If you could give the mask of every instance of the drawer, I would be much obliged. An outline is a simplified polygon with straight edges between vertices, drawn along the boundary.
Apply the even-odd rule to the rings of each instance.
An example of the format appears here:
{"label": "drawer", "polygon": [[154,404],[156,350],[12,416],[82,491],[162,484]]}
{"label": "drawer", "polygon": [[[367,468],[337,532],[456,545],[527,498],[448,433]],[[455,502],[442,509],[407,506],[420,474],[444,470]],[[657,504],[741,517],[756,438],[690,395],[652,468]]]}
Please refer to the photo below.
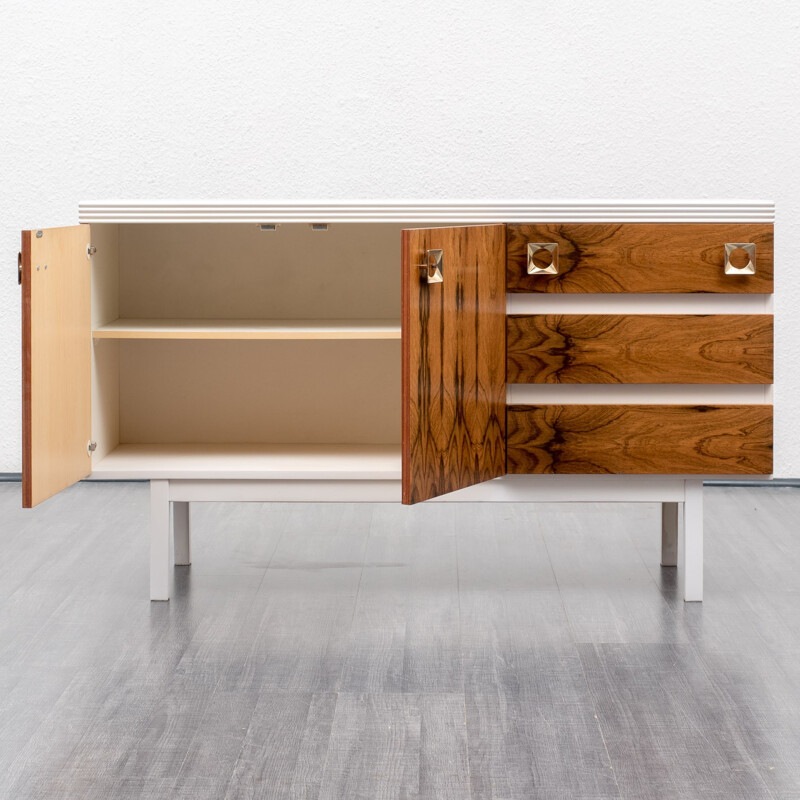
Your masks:
{"label": "drawer", "polygon": [[772,405],[728,405],[706,406],[674,405],[577,405],[512,405],[507,407],[507,473],[512,474],[567,474],[590,473],[628,474],[770,474],[772,470]]}
{"label": "drawer", "polygon": [[[773,225],[768,223],[659,223],[594,224],[568,223],[564,224],[508,224],[507,229],[507,288],[509,292],[580,293],[687,293],[698,292],[721,293],[773,293]],[[755,244],[754,274],[726,272],[726,244]],[[748,270],[748,255],[740,247],[729,257],[732,269]],[[528,244],[549,246],[533,251],[533,268],[544,270],[535,274],[528,274]]]}
{"label": "drawer", "polygon": [[507,383],[633,384],[674,383],[697,384],[770,384],[773,378],[773,317],[765,314],[712,315],[662,314],[634,315],[595,314],[565,314],[561,315],[512,315],[507,318]]}

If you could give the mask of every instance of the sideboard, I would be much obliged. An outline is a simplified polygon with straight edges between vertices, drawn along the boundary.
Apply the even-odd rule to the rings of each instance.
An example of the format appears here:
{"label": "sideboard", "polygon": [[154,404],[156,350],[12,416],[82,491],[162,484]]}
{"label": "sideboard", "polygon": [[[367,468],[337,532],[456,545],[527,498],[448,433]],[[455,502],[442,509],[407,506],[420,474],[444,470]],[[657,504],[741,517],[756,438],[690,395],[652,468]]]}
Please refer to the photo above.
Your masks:
{"label": "sideboard", "polygon": [[109,201],[80,203],[77,226],[23,230],[19,264],[23,328],[23,506],[32,507],[82,478],[151,481],[151,600],[169,600],[172,565],[190,563],[190,503],[205,501],[397,502],[622,501],[661,503],[662,565],[677,566],[681,541],[684,599],[703,599],[703,477],[751,478],[772,473],[773,287],[773,204],[764,202],[573,202],[321,201],[250,202]]}

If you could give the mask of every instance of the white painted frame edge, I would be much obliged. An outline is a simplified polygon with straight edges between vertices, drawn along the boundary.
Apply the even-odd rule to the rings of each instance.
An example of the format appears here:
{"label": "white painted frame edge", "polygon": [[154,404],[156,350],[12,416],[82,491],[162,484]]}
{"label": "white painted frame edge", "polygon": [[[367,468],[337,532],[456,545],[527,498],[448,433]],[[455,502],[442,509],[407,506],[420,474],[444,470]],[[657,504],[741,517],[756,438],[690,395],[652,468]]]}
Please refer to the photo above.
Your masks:
{"label": "white painted frame edge", "polygon": [[[426,502],[683,502],[685,476],[506,476],[501,478],[466,488],[433,499]],[[169,479],[169,501],[188,502],[387,502],[398,503],[401,499],[401,482],[397,480],[355,479],[325,480],[302,480],[290,479],[262,480],[232,479],[226,477],[218,479],[201,478]],[[692,480],[703,480],[694,476]]]}
{"label": "white painted frame edge", "polygon": [[312,200],[144,200],[87,200],[79,203],[79,222],[84,223],[185,223],[200,222],[245,223],[380,222],[410,224],[437,224],[522,222],[775,222],[775,202],[759,200],[518,200]]}

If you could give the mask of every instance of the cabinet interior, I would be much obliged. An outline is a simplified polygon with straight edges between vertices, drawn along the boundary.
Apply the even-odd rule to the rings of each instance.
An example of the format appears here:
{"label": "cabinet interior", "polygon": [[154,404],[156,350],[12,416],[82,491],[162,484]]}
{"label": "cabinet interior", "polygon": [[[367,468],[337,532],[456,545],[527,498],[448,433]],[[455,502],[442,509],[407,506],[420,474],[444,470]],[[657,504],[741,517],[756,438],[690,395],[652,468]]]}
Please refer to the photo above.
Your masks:
{"label": "cabinet interior", "polygon": [[152,471],[160,464],[182,459],[222,472],[257,459],[261,469],[318,469],[331,453],[351,455],[353,469],[399,470],[401,373],[400,354],[400,224],[332,224],[322,231],[305,224],[286,224],[269,231],[253,224],[93,224],[92,241],[98,250],[92,261],[93,388],[92,426],[97,448],[92,458],[95,477]]}

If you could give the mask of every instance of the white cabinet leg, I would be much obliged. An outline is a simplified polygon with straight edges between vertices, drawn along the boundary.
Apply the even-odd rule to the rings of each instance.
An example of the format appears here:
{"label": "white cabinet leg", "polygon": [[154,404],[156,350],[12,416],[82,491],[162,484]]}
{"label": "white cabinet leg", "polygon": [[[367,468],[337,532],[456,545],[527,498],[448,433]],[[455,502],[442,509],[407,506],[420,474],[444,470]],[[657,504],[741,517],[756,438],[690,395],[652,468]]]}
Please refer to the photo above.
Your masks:
{"label": "white cabinet leg", "polygon": [[150,537],[150,600],[169,600],[170,575],[172,568],[170,553],[170,519],[169,482],[165,480],[150,480],[151,508]]}
{"label": "white cabinet leg", "polygon": [[684,577],[684,601],[702,601],[703,597],[703,491],[702,480],[687,480],[685,484],[683,561]]}
{"label": "white cabinet leg", "polygon": [[191,565],[190,530],[190,511],[188,502],[172,502],[172,523],[174,546],[174,563],[177,565]]}
{"label": "white cabinet leg", "polygon": [[678,539],[679,503],[661,503],[662,534],[661,559],[661,566],[666,567],[673,567],[677,566],[678,560]]}

